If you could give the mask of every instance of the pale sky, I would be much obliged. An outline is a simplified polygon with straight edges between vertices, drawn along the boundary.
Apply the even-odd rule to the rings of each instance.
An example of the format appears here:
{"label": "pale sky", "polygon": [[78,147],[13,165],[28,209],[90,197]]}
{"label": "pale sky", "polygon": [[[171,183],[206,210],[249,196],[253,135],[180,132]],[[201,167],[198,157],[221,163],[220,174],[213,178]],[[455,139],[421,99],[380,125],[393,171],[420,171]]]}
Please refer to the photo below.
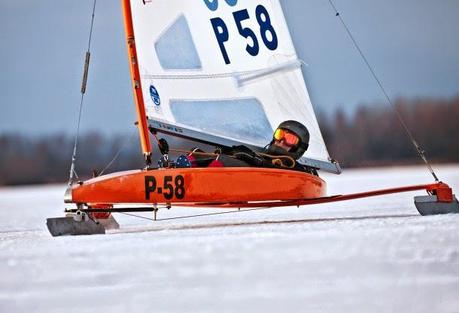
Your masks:
{"label": "pale sky", "polygon": [[[70,134],[75,132],[84,54],[86,50],[92,4],[92,0],[0,0],[0,135],[9,132],[21,132],[27,134],[48,134],[63,132]],[[447,98],[459,95],[459,0],[334,0],[335,4],[392,98],[442,97]],[[381,92],[367,70],[330,6],[328,0],[281,0],[284,10],[300,58],[309,65],[303,69],[315,111],[332,112],[339,107],[351,112],[358,104],[384,101]],[[92,47],[92,60],[81,128],[83,132],[94,131],[126,133],[132,131],[135,114],[130,86],[120,2],[111,0],[98,0]]]}

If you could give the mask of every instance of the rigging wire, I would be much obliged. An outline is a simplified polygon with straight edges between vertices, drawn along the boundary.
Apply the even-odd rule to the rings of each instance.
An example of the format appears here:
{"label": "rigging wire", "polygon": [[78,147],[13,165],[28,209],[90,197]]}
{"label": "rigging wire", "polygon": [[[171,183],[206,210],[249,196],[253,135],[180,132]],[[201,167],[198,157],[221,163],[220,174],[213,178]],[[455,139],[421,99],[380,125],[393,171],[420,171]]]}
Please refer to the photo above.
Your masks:
{"label": "rigging wire", "polygon": [[131,132],[131,134],[124,139],[124,141],[112,159],[98,175],[99,176],[103,175],[103,174],[118,158],[121,153],[126,147],[129,141],[130,143],[131,141],[131,140],[134,136],[136,134],[137,130],[135,127]]}
{"label": "rigging wire", "polygon": [[81,95],[79,107],[79,111],[77,124],[77,128],[75,137],[72,157],[71,162],[69,177],[68,185],[72,184],[74,176],[78,177],[75,168],[76,159],[77,155],[77,149],[80,130],[81,119],[82,115],[82,110],[84,101],[84,97],[86,90],[87,81],[88,77],[90,60],[90,52],[92,37],[94,22],[95,13],[96,5],[97,0],[93,0],[93,4],[90,28],[87,50],[85,56],[84,70],[81,88]]}
{"label": "rigging wire", "polygon": [[260,207],[258,208],[243,209],[228,211],[220,212],[206,213],[190,215],[177,216],[173,217],[165,218],[158,219],[150,218],[136,214],[129,213],[125,212],[115,212],[117,213],[125,215],[142,219],[144,219],[157,222],[158,221],[178,220],[185,219],[210,216],[223,215],[239,213],[264,210],[274,209],[276,207]]}
{"label": "rigging wire", "polygon": [[365,56],[359,45],[345,22],[336,8],[332,0],[328,0],[331,6],[335,13],[335,16],[339,18],[340,21],[358,52],[377,83],[388,103],[391,105],[395,112],[400,123],[404,129],[421,159],[423,160],[429,171],[436,181],[439,182],[439,180],[433,169],[425,156],[425,152],[417,142],[414,137],[412,133],[404,121],[401,114],[394,103],[393,103],[373,68]]}

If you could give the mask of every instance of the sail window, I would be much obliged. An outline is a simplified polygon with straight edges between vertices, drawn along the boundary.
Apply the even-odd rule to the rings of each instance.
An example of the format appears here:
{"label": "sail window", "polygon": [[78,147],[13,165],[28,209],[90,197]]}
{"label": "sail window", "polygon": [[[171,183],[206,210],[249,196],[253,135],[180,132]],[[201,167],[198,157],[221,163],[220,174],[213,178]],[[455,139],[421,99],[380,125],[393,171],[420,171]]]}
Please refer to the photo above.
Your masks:
{"label": "sail window", "polygon": [[189,126],[202,130],[204,132],[220,135],[234,139],[263,146],[267,144],[271,139],[273,131],[260,102],[254,98],[248,98],[246,99],[222,100],[171,100],[170,104],[171,110],[177,122]]}
{"label": "sail window", "polygon": [[201,61],[197,52],[195,44],[192,37],[188,23],[184,15],[181,15],[161,36],[155,44],[155,50],[162,68],[171,70],[186,69],[202,69]]}

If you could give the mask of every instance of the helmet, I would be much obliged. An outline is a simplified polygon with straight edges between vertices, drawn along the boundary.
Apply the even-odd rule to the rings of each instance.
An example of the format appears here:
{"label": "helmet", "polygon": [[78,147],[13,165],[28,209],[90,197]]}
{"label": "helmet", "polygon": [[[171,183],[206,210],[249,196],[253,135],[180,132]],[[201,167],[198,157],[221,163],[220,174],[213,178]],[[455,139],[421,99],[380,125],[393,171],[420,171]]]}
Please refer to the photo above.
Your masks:
{"label": "helmet", "polygon": [[310,135],[308,129],[304,125],[299,122],[292,120],[282,122],[277,129],[282,129],[287,130],[297,135],[299,139],[298,144],[289,151],[275,145],[274,144],[274,138],[270,143],[267,148],[268,154],[281,155],[287,155],[292,157],[296,160],[300,158],[308,148],[309,144]]}

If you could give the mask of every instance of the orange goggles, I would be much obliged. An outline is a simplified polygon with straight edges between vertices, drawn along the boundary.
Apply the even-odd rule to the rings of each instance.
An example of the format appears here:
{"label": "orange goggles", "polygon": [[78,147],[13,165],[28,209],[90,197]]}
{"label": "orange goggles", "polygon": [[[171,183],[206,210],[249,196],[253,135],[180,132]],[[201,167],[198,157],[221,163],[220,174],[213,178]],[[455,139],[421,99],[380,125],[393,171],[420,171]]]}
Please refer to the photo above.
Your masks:
{"label": "orange goggles", "polygon": [[283,129],[279,128],[274,132],[273,138],[279,141],[282,140],[283,140],[285,144],[286,144],[289,146],[294,146],[298,144],[299,142],[299,138],[294,134]]}

